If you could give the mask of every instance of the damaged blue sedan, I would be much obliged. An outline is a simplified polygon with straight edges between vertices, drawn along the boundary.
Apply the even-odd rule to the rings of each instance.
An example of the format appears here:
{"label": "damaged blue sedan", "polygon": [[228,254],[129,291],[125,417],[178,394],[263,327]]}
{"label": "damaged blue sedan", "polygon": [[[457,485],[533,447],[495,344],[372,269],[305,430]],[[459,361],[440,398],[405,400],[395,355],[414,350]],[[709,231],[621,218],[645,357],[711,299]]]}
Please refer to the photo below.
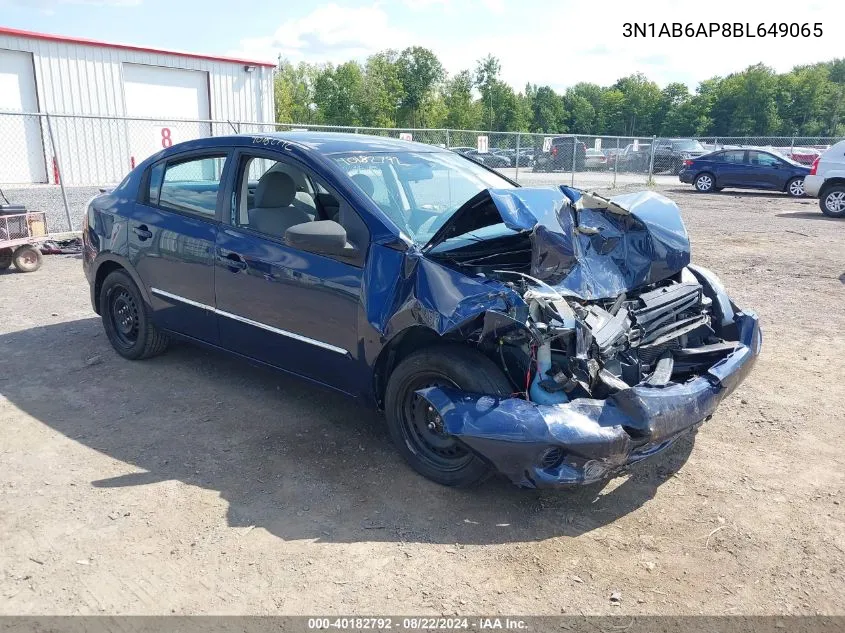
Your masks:
{"label": "damaged blue sedan", "polygon": [[608,198],[566,187],[523,188],[486,167],[445,149],[385,138],[329,133],[294,132],[271,135],[216,137],[174,145],[139,164],[117,188],[90,201],[84,228],[84,266],[94,307],[116,352],[130,360],[161,354],[173,338],[195,341],[295,375],[363,400],[384,411],[392,439],[407,462],[421,474],[444,485],[472,485],[497,471],[524,487],[578,485],[610,478],[697,428],[750,372],[762,345],[757,316],[733,304],[716,275],[690,262],[690,243],[676,204],[649,191]]}

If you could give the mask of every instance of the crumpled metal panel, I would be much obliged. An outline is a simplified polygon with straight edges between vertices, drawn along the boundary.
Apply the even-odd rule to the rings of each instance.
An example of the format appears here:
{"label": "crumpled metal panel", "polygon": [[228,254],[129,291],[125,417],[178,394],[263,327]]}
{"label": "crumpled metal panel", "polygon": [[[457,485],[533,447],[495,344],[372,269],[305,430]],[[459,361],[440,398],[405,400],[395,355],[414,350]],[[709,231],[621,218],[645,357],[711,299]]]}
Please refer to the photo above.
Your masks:
{"label": "crumpled metal panel", "polygon": [[581,192],[565,187],[527,188],[489,189],[489,194],[506,226],[512,230],[532,230],[532,252],[531,275],[556,288],[562,294],[587,300],[608,299],[643,285],[662,280],[682,270],[690,261],[690,245],[688,236],[676,204],[662,195],[649,191],[616,196],[609,200],[625,210],[628,214],[583,206]]}
{"label": "crumpled metal panel", "polygon": [[[499,399],[489,395],[465,393],[455,389],[435,387],[418,391],[439,413],[447,432],[457,437],[517,484],[528,487],[556,486],[588,483],[608,477],[628,465],[664,449],[679,436],[689,431],[713,414],[717,406],[749,373],[760,351],[761,337],[757,317],[752,313],[740,313],[734,318],[740,335],[740,345],[725,358],[714,364],[707,373],[684,383],[656,387],[643,384],[617,392],[604,400],[577,399],[565,404],[540,405],[518,398]],[[544,451],[556,446],[564,451],[564,461],[551,467],[542,467],[541,462]]]}

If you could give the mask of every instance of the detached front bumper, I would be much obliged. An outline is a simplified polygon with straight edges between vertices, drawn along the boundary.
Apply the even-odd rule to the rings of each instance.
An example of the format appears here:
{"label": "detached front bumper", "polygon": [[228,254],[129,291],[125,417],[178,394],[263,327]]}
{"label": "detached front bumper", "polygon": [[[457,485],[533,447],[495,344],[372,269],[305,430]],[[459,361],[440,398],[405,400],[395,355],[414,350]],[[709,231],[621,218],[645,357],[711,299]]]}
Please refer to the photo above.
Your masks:
{"label": "detached front bumper", "polygon": [[518,485],[531,488],[587,484],[612,477],[631,465],[663,450],[679,437],[695,428],[712,415],[719,403],[743,381],[751,369],[761,349],[762,337],[757,318],[753,313],[736,313],[734,320],[739,333],[737,349],[715,364],[704,374],[685,383],[656,387],[643,384],[617,392],[605,400],[581,399],[558,405],[540,405],[518,398],[498,399],[488,395],[472,394],[453,389],[433,387],[418,392],[440,413],[446,431],[458,438]]}

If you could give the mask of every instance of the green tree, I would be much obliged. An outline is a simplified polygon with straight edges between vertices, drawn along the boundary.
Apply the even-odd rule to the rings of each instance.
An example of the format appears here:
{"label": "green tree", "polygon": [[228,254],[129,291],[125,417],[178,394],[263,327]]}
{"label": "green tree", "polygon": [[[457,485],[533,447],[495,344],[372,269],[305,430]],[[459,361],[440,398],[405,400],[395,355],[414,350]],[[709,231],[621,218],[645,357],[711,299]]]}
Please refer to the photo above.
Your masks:
{"label": "green tree", "polygon": [[418,112],[432,94],[437,85],[445,78],[445,72],[441,63],[433,52],[425,48],[416,46],[404,49],[397,60],[398,78],[402,88],[401,100],[403,105],[410,113],[412,127],[417,127],[417,116]]}
{"label": "green tree", "polygon": [[364,73],[362,67],[356,62],[346,62],[333,69],[331,65],[326,66],[315,80],[314,89],[315,102],[319,108],[320,113],[328,123],[335,125],[357,126],[361,125],[360,104],[362,100]]}
{"label": "green tree", "polygon": [[481,125],[481,106],[473,97],[473,79],[471,73],[467,70],[463,70],[444,83],[444,101],[447,111],[445,126],[456,129],[478,129]]}
{"label": "green tree", "polygon": [[623,94],[623,99],[621,111],[623,122],[623,134],[631,136],[654,133],[661,93],[656,83],[647,79],[641,72],[620,79],[614,84],[614,88]]}
{"label": "green tree", "polygon": [[398,124],[397,119],[397,113],[404,96],[398,61],[398,52],[391,50],[387,50],[375,54],[368,58],[365,64],[360,107],[360,117],[362,125],[378,127],[394,127]]}
{"label": "green tree", "polygon": [[560,133],[566,131],[564,103],[560,96],[548,86],[543,86],[536,89],[532,96],[532,120],[530,130],[534,132],[547,133]]}
{"label": "green tree", "polygon": [[483,120],[491,130],[494,129],[494,122],[496,105],[495,100],[497,93],[496,87],[499,82],[498,78],[501,68],[498,58],[488,55],[477,62],[474,74],[474,81],[475,85],[480,91],[482,98],[482,114]]}
{"label": "green tree", "polygon": [[695,133],[694,122],[688,118],[690,112],[687,106],[692,98],[686,85],[682,83],[675,82],[667,85],[661,92],[658,110],[661,120],[658,130],[660,135],[670,137],[691,135]]}
{"label": "green tree", "polygon": [[276,120],[280,122],[306,123],[311,122],[312,112],[309,106],[314,101],[314,82],[320,71],[319,67],[305,63],[301,63],[296,66],[280,57],[274,81],[274,90],[276,113]]}

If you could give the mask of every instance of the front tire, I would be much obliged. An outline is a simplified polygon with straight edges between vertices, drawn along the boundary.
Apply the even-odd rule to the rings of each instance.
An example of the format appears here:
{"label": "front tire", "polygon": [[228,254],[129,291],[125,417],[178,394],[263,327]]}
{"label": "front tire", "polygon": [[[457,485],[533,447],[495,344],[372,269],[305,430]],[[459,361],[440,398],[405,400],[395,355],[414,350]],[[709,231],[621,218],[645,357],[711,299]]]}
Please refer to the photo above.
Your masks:
{"label": "front tire", "polygon": [[845,217],[845,186],[841,185],[835,185],[825,189],[819,200],[820,209],[826,215],[830,217],[837,218]]}
{"label": "front tire", "polygon": [[695,188],[698,192],[705,193],[709,193],[715,190],[715,179],[712,174],[705,172],[696,176],[694,183]]}
{"label": "front tire", "polygon": [[787,183],[786,188],[786,192],[792,197],[802,197],[805,195],[804,184],[804,179],[800,177],[790,179]]}
{"label": "front tire", "polygon": [[442,420],[428,403],[414,392],[429,386],[443,386],[471,392],[505,396],[512,391],[509,382],[500,369],[491,360],[475,349],[461,346],[444,344],[422,349],[413,353],[400,363],[390,376],[385,393],[385,411],[390,435],[398,451],[414,470],[429,479],[445,486],[464,487],[479,484],[492,473],[489,465],[444,430]]}
{"label": "front tire", "polygon": [[168,343],[168,338],[153,324],[149,309],[135,283],[125,270],[115,270],[108,275],[104,281],[100,293],[100,312],[107,337],[115,350],[122,356],[130,360],[149,358],[164,352]]}

